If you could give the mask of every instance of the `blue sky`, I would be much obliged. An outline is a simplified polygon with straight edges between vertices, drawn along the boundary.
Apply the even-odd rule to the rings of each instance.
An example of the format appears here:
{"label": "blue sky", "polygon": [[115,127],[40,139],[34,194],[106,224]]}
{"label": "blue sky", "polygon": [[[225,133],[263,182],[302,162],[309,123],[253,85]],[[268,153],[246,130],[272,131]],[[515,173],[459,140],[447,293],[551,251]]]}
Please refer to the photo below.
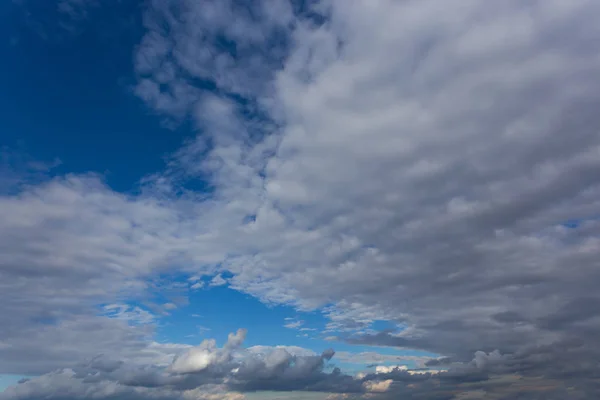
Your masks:
{"label": "blue sky", "polygon": [[[109,185],[119,191],[133,190],[142,176],[164,168],[163,156],[175,151],[191,133],[188,129],[166,129],[160,119],[131,93],[135,80],[132,68],[132,50],[143,34],[139,5],[134,2],[122,2],[96,11],[92,18],[79,21],[59,12],[53,2],[30,2],[23,7],[10,2],[3,2],[3,36],[10,39],[2,43],[2,97],[3,145],[41,161],[50,162],[57,158],[63,163],[57,167],[56,173],[83,173],[91,171],[104,174]],[[77,31],[72,34],[60,24],[72,24]]]}
{"label": "blue sky", "polygon": [[597,28],[598,2],[502,2],[359,0],[6,0],[0,3],[0,322],[0,400],[157,399],[161,400],[328,399],[453,398],[598,398],[595,364],[600,354],[597,283],[600,251],[600,146],[597,79],[600,32]]}

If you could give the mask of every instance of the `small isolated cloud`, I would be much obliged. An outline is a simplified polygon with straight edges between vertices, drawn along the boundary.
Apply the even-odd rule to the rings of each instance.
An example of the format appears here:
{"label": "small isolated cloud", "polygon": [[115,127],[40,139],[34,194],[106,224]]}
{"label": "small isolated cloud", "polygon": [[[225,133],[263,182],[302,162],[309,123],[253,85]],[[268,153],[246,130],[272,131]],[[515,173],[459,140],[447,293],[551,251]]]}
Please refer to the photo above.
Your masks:
{"label": "small isolated cloud", "polygon": [[301,328],[304,324],[304,321],[295,319],[287,319],[286,317],[287,322],[284,325],[285,328],[292,329],[297,329]]}
{"label": "small isolated cloud", "polygon": [[209,284],[209,286],[214,287],[222,286],[227,284],[228,282],[227,280],[222,277],[222,275],[215,275],[217,276],[213,277]]}

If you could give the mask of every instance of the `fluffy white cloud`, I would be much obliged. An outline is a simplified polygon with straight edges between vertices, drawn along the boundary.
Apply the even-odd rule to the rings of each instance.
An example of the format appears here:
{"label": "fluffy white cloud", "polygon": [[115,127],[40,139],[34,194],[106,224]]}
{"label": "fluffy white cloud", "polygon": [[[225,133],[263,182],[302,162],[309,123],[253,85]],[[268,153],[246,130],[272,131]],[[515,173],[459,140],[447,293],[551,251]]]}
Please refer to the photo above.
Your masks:
{"label": "fluffy white cloud", "polygon": [[372,382],[374,381],[368,381],[363,384],[368,392],[373,392],[378,393],[387,392],[394,381],[390,379],[387,380],[381,381]]}
{"label": "fluffy white cloud", "polygon": [[217,366],[223,364],[230,363],[233,358],[232,353],[235,349],[239,348],[245,339],[247,332],[245,329],[240,329],[234,334],[229,334],[227,342],[222,349],[217,349],[215,339],[209,339],[205,340],[198,346],[190,349],[176,358],[170,367],[170,371],[174,373],[182,374],[198,372],[202,371],[212,366]]}

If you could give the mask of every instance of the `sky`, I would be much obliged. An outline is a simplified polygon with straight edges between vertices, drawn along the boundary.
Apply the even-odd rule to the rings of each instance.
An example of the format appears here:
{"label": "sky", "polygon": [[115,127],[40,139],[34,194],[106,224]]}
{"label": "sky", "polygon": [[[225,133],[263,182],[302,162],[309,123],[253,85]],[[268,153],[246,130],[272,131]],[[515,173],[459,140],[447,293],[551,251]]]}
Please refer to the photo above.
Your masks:
{"label": "sky", "polygon": [[595,0],[502,1],[439,0],[3,0],[0,9],[0,400],[188,400],[587,399],[600,397],[600,132],[600,80],[600,28],[596,21],[600,6]]}

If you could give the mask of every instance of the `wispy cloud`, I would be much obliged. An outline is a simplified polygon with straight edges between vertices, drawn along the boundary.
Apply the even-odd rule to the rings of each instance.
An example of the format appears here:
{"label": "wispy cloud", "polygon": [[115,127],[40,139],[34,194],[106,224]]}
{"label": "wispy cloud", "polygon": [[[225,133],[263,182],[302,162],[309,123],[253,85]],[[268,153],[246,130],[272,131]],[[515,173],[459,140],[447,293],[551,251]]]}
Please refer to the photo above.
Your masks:
{"label": "wispy cloud", "polygon": [[156,317],[152,313],[137,306],[133,306],[125,304],[111,304],[103,306],[104,315],[113,318],[124,320],[132,323],[141,324],[148,324],[154,322]]}
{"label": "wispy cloud", "polygon": [[298,329],[300,328],[304,325],[304,321],[300,320],[290,319],[284,325],[285,328],[294,329]]}

